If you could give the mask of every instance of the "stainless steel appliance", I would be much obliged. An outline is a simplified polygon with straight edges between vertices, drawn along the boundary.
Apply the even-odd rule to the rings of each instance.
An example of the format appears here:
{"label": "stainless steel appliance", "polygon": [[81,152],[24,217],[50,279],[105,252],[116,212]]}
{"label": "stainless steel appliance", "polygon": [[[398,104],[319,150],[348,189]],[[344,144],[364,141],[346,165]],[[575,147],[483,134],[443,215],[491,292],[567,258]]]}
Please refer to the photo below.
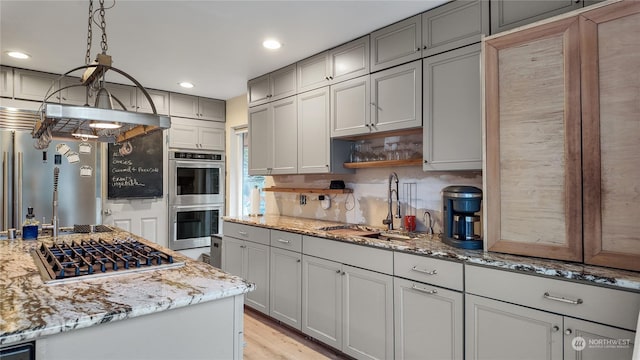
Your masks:
{"label": "stainless steel appliance", "polygon": [[184,262],[174,261],[173,256],[147,244],[142,243],[132,238],[122,238],[104,239],[99,236],[88,236],[84,239],[70,242],[59,242],[49,246],[43,244],[31,251],[45,283],[52,284],[89,278],[143,271],[182,266]]}
{"label": "stainless steel appliance", "polygon": [[211,246],[211,235],[219,234],[221,230],[221,220],[224,210],[224,182],[225,173],[224,152],[201,152],[197,153],[171,150],[169,154],[169,224],[170,230],[169,247],[174,250],[181,250],[193,248]]}
{"label": "stainless steel appliance", "polygon": [[450,186],[443,189],[443,201],[444,231],[442,239],[445,243],[458,248],[469,249],[482,249],[483,243],[479,231],[480,216],[477,213],[481,210],[482,190],[471,186]]}
{"label": "stainless steel appliance", "polygon": [[181,250],[193,248],[210,246],[211,242],[211,236],[221,232],[222,217],[224,209],[223,204],[212,204],[208,205],[188,205],[170,206],[170,212],[169,216],[171,229],[170,230],[169,247],[173,250]]}
{"label": "stainless steel appliance", "polygon": [[100,202],[100,167],[98,162],[100,157],[100,147],[93,141],[80,141],[68,139],[53,139],[46,149],[40,150],[34,148],[34,140],[28,130],[0,129],[0,153],[2,157],[2,177],[0,181],[1,194],[0,203],[0,231],[12,228],[21,229],[28,207],[33,207],[35,216],[39,221],[51,222],[53,215],[54,167],[59,167],[58,202],[58,226],[72,226],[76,224],[95,224],[101,222],[98,208]]}
{"label": "stainless steel appliance", "polygon": [[212,235],[211,240],[211,244],[210,259],[209,263],[214,267],[221,268],[222,254],[222,236],[218,235]]}
{"label": "stainless steel appliance", "polygon": [[224,154],[220,152],[202,153],[196,153],[177,151],[169,151],[169,203],[172,205],[184,205],[217,204],[224,203],[224,185],[225,177]]}

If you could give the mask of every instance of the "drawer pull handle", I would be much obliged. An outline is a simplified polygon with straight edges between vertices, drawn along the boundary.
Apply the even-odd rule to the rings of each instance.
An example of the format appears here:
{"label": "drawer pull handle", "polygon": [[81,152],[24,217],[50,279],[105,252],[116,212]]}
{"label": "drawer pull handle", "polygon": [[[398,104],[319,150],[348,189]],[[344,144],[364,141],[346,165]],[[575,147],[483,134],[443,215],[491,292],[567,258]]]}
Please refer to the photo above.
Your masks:
{"label": "drawer pull handle", "polygon": [[562,297],[555,296],[551,295],[547,292],[544,293],[544,298],[565,303],[577,305],[583,303],[583,300],[579,298],[577,300],[569,299]]}
{"label": "drawer pull handle", "polygon": [[238,231],[238,234],[243,236],[247,236],[249,234],[246,232],[242,231]]}
{"label": "drawer pull handle", "polygon": [[437,294],[437,290],[435,289],[431,290],[427,290],[416,286],[417,285],[412,285],[412,289],[415,290],[425,293],[430,294]]}
{"label": "drawer pull handle", "polygon": [[425,274],[430,275],[435,275],[437,274],[437,270],[433,269],[435,270],[429,271],[420,269],[416,266],[415,266],[410,270]]}
{"label": "drawer pull handle", "polygon": [[279,239],[276,241],[283,243],[289,244],[290,242],[289,240]]}

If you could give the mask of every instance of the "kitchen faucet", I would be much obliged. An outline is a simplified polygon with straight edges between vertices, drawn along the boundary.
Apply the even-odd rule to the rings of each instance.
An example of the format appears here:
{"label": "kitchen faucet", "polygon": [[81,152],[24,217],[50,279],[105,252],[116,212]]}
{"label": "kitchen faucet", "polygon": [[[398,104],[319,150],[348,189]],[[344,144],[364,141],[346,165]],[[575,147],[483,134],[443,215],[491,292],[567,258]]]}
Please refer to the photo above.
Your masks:
{"label": "kitchen faucet", "polygon": [[[393,221],[392,196],[393,192],[395,192],[396,198],[397,209],[396,213],[395,218],[401,218],[400,209],[399,194],[398,189],[399,191],[399,180],[397,174],[394,172],[392,172],[389,177],[388,184],[388,213],[386,218],[382,221],[385,226],[386,224],[389,230],[393,230]],[[392,180],[395,179],[395,189],[392,189]]]}
{"label": "kitchen faucet", "polygon": [[42,230],[52,230],[52,235],[55,239],[58,235],[59,226],[58,228],[59,222],[57,213],[58,207],[58,192],[59,168],[55,166],[54,171],[54,181],[53,200],[52,204],[53,208],[52,219],[51,224],[42,224]]}

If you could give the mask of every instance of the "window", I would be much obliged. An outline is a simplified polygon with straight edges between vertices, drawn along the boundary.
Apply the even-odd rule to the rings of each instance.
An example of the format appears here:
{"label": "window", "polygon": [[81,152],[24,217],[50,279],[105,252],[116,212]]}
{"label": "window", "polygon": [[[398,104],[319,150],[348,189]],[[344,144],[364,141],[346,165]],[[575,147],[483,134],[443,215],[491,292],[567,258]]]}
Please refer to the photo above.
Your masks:
{"label": "window", "polygon": [[[230,214],[233,216],[245,216],[250,214],[251,206],[251,190],[256,186],[261,190],[264,186],[265,176],[250,176],[248,173],[248,153],[249,135],[246,127],[241,128],[237,128],[232,139],[232,145],[230,157],[231,164],[230,165]],[[265,211],[264,199],[261,197],[259,209],[263,215]]]}

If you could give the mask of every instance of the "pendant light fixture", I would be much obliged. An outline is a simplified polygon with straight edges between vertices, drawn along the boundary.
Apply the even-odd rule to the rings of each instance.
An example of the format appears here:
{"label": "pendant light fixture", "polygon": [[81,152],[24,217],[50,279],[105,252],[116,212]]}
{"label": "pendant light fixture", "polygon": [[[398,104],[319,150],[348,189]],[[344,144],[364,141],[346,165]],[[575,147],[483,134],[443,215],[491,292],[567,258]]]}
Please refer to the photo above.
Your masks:
{"label": "pendant light fixture", "polygon": [[[41,137],[47,134],[60,137],[77,136],[83,134],[90,134],[81,137],[97,137],[98,141],[113,142],[123,142],[138,136],[144,135],[150,132],[170,128],[170,120],[168,116],[158,114],[154,103],[147,91],[138,81],[123,71],[112,66],[111,56],[107,54],[108,47],[107,40],[104,0],[99,0],[99,8],[94,11],[93,6],[93,0],[89,0],[87,46],[84,65],[71,69],[53,82],[44,99],[40,112],[40,119],[34,126],[32,134],[42,144]],[[152,110],[151,114],[128,111],[121,101],[112,95],[105,87],[105,79],[107,72],[114,72],[123,76],[139,89],[149,103]],[[86,93],[84,106],[78,106],[47,102],[53,95],[73,87],[83,87]],[[94,62],[90,61],[94,20],[95,14],[99,14],[100,22],[95,22],[101,30],[101,52],[97,54]],[[83,71],[78,83],[55,89],[60,80],[78,71]],[[89,101],[94,97],[96,101]]]}

